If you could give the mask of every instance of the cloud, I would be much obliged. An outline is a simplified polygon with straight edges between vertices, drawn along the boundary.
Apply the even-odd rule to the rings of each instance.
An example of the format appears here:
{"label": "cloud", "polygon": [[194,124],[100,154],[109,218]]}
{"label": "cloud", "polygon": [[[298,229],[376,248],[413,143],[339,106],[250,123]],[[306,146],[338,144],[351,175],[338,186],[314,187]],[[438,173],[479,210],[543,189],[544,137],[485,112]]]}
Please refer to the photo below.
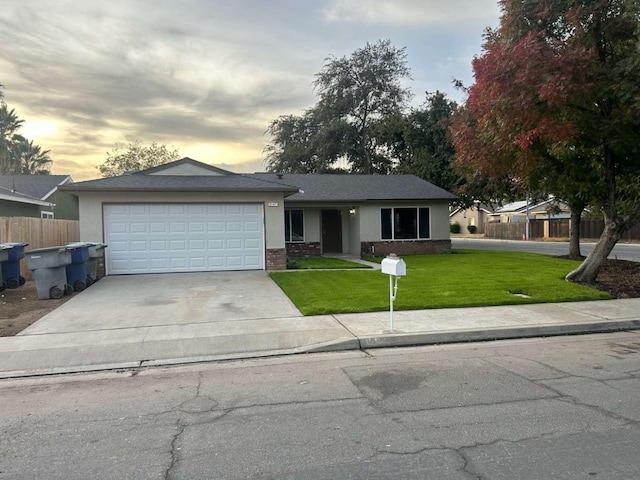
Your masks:
{"label": "cloud", "polygon": [[[469,58],[479,50],[479,40],[484,26],[497,18],[496,0],[437,0],[326,0],[322,3],[287,0],[245,0],[241,2],[200,0],[111,0],[107,2],[67,0],[30,0],[26,2],[6,2],[0,12],[0,83],[4,84],[6,101],[28,122],[56,125],[56,133],[32,139],[46,149],[51,149],[55,173],[74,173],[74,177],[95,176],[95,169],[115,143],[128,137],[178,146],[181,154],[194,150],[203,162],[210,158],[223,163],[261,162],[268,124],[280,115],[298,114],[316,103],[312,82],[327,55],[343,56],[379,38],[390,38],[396,47],[406,47],[415,82],[411,85],[420,104],[424,89],[446,91],[452,76],[468,78],[469,65],[441,59]],[[61,171],[62,167],[77,169],[79,173]]]}
{"label": "cloud", "polygon": [[492,21],[498,16],[498,9],[496,0],[450,0],[446,1],[438,0],[330,0],[323,12],[327,20],[334,22],[340,22],[417,27],[421,26],[461,24],[470,21],[478,21],[483,22]]}

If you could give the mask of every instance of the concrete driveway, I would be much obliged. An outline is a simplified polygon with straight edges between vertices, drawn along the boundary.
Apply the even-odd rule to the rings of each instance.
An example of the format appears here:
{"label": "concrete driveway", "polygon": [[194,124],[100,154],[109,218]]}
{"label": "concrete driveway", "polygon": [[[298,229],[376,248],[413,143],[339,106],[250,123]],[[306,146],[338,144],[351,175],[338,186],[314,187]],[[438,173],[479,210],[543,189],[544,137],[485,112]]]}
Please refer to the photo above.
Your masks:
{"label": "concrete driveway", "polygon": [[27,335],[157,326],[169,326],[243,320],[290,317],[302,317],[301,313],[264,271],[240,271],[236,272],[217,272],[112,276],[106,277],[91,287],[23,331],[20,335]]}
{"label": "concrete driveway", "polygon": [[142,275],[107,277],[73,298],[16,336],[0,338],[0,378],[39,374],[86,371],[225,359],[242,358],[291,353],[343,346],[345,341],[358,347],[358,340],[332,316],[304,317],[264,271]]}

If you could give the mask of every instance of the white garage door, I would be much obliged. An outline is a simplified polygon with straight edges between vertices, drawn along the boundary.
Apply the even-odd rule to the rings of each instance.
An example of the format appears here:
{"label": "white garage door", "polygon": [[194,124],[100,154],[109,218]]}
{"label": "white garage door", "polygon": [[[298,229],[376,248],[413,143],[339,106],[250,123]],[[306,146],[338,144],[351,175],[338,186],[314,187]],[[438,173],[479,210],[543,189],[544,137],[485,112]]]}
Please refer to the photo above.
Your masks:
{"label": "white garage door", "polygon": [[123,274],[264,269],[263,209],[261,204],[115,204],[103,206],[106,249],[106,274]]}

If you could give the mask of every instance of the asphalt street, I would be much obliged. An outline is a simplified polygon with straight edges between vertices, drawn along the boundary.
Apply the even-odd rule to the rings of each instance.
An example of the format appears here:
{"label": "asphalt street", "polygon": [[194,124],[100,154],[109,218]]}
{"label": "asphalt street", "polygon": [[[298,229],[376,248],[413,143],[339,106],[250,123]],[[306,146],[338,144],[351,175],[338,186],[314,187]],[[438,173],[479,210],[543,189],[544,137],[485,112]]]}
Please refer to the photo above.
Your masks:
{"label": "asphalt street", "polygon": [[[570,252],[568,242],[554,242],[501,240],[491,239],[468,238],[452,238],[452,247],[460,249],[479,249],[498,250],[521,251],[554,255],[566,255]],[[614,259],[635,261],[640,263],[640,244],[634,243],[618,243],[611,252],[609,258]],[[593,250],[595,243],[581,243],[581,253],[586,256]]]}
{"label": "asphalt street", "polygon": [[102,373],[5,380],[0,382],[0,478],[59,479],[390,479],[523,480],[588,478],[614,480],[640,478],[640,401],[640,332],[621,333],[423,347],[315,354]]}

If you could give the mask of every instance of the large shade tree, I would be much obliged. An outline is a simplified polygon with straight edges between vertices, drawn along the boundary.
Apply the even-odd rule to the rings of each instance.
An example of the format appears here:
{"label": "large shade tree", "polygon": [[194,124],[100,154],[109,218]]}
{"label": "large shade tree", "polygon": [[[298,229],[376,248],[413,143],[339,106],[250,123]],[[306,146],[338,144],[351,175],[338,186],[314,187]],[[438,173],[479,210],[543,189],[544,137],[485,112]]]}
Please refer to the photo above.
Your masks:
{"label": "large shade tree", "polygon": [[170,149],[165,145],[160,145],[154,142],[147,146],[137,139],[127,143],[118,142],[112,151],[107,152],[107,158],[102,164],[97,167],[103,177],[109,177],[121,175],[126,173],[139,171],[174,161],[180,158],[177,149]]}
{"label": "large shade tree", "polygon": [[313,83],[319,98],[317,104],[300,117],[291,115],[280,117],[272,122],[268,130],[272,137],[265,150],[267,154],[267,168],[271,171],[330,171],[336,163],[341,162],[348,166],[349,170],[356,173],[388,173],[392,168],[392,162],[373,134],[374,127],[381,119],[403,112],[411,96],[410,90],[401,83],[410,76],[404,48],[394,48],[389,40],[381,40],[356,50],[349,56],[327,58],[323,67]]}
{"label": "large shade tree", "polygon": [[455,152],[447,132],[449,122],[456,108],[456,103],[448,98],[444,93],[437,91],[433,93],[427,93],[425,101],[420,107],[413,109],[406,115],[401,114],[392,116],[377,124],[375,130],[375,136],[380,143],[385,146],[394,159],[396,173],[413,174],[449,191],[456,191],[463,180],[459,174],[453,170],[451,163]]}
{"label": "large shade tree", "polygon": [[640,220],[640,151],[638,144],[640,129],[640,56],[639,29],[640,7],[635,0],[500,0],[502,12],[499,28],[487,32],[482,54],[473,61],[475,83],[469,88],[467,102],[457,115],[452,130],[457,166],[485,178],[508,178],[523,191],[545,190],[566,198],[577,209],[586,204],[601,209],[605,220],[605,229],[593,252],[567,279],[593,283],[606,257],[622,235]]}

